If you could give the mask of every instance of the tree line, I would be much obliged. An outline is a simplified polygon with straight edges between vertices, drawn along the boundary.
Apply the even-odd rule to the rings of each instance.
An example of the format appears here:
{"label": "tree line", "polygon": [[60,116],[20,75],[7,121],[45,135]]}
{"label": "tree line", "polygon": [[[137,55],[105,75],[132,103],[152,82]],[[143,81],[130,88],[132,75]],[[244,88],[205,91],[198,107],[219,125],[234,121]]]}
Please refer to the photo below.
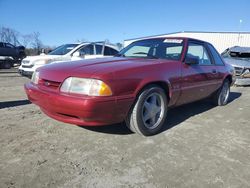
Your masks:
{"label": "tree line", "polygon": [[[41,53],[42,51],[46,53],[47,53],[53,49],[56,47],[54,47],[48,46],[43,44],[40,38],[40,33],[38,32],[34,32],[27,34],[23,34],[19,32],[14,29],[7,27],[1,26],[0,29],[0,42],[5,42],[10,43],[16,46],[20,46],[21,45],[25,47],[26,56],[27,55],[37,55]],[[120,49],[122,48],[122,44],[120,43],[116,43],[115,45]],[[77,42],[87,42],[87,40],[83,39],[79,40],[78,38]],[[109,44],[109,40],[107,39],[106,40]]]}
{"label": "tree line", "polygon": [[10,43],[16,46],[20,46],[21,45],[25,47],[26,49],[26,54],[29,55],[34,55],[39,54],[42,48],[50,48],[47,46],[43,45],[43,44],[40,38],[40,34],[39,32],[35,32],[27,34],[23,34],[19,32],[14,29],[7,27],[2,27],[4,26],[0,27],[0,41]]}

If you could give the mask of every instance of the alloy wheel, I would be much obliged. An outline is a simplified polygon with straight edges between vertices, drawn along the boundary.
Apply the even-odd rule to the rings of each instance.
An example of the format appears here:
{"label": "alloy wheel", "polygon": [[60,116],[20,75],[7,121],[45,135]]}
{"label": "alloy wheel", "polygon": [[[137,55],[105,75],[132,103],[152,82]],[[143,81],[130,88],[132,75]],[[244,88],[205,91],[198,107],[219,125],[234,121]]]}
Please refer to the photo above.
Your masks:
{"label": "alloy wheel", "polygon": [[144,102],[142,108],[142,119],[145,126],[145,127],[149,129],[153,129],[157,127],[162,121],[163,116],[164,112],[164,103],[163,99],[161,95],[157,93],[153,93],[147,97]]}

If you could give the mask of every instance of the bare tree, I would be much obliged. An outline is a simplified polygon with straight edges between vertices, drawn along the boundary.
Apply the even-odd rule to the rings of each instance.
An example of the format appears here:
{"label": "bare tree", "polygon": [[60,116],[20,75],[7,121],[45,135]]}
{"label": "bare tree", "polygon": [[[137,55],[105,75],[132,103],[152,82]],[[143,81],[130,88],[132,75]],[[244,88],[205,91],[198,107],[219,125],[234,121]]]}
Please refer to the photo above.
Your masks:
{"label": "bare tree", "polygon": [[2,42],[6,42],[11,43],[15,45],[20,45],[20,42],[18,41],[19,33],[20,32],[18,32],[13,29],[5,27],[0,27],[0,39]]}
{"label": "bare tree", "polygon": [[22,35],[21,38],[21,43],[25,48],[30,45],[33,39],[33,35],[31,34],[24,34],[26,35]]}
{"label": "bare tree", "polygon": [[38,54],[41,49],[43,45],[40,39],[40,33],[38,32],[34,32],[32,35],[33,40],[32,41],[31,43],[32,47],[36,49],[37,51]]}
{"label": "bare tree", "polygon": [[78,43],[89,42],[85,39],[84,38],[80,39],[77,39],[76,42]]}
{"label": "bare tree", "polygon": [[[14,29],[2,26],[1,28],[0,26],[0,41],[2,42],[6,42],[16,45],[14,46],[21,45],[22,45],[27,49],[25,50],[27,55],[32,55],[39,54],[44,45],[40,39],[40,33],[38,32],[34,32],[30,34],[21,34],[15,30]],[[48,48],[48,52],[49,51],[53,48]]]}
{"label": "bare tree", "polygon": [[117,44],[116,42],[116,45],[120,51],[123,47],[123,44],[118,42]]}

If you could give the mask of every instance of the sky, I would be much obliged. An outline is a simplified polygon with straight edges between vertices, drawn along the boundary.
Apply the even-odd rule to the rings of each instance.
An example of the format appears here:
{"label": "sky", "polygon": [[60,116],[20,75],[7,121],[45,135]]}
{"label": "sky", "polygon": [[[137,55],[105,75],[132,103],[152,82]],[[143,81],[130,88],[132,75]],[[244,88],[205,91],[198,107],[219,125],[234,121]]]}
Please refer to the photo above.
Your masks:
{"label": "sky", "polygon": [[77,40],[100,41],[107,39],[114,43],[121,42],[126,39],[182,31],[250,31],[250,0],[239,0],[235,1],[231,0],[206,0],[137,0],[41,0],[0,0],[0,26],[9,27],[23,34],[28,34],[34,32],[39,32],[41,41],[46,45],[60,45],[66,43],[76,42]]}

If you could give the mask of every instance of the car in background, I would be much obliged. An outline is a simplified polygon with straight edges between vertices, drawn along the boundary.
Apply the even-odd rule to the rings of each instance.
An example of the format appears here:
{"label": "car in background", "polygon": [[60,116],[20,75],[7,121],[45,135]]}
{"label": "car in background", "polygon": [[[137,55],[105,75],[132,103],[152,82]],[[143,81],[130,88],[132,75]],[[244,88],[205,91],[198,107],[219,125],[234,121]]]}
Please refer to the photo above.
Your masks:
{"label": "car in background", "polygon": [[0,42],[0,56],[6,56],[11,57],[15,60],[23,59],[26,55],[25,54],[25,47],[23,46],[15,46],[9,43],[4,42]]}
{"label": "car in background", "polygon": [[89,59],[106,57],[110,57],[115,55],[119,52],[116,46],[109,44],[105,42],[86,42],[79,44],[80,43],[66,44],[60,46],[52,51],[46,55],[47,54],[42,54],[38,56],[29,56],[22,60],[21,66],[19,68],[19,72],[21,75],[31,77],[34,71],[38,68],[47,64],[53,63],[57,63],[65,61],[71,61],[83,59]]}
{"label": "car in background", "polygon": [[211,44],[203,41],[187,38],[154,38],[137,41],[132,43],[119,52],[116,57],[108,58],[76,61],[69,63],[51,64],[40,68],[36,70],[32,77],[31,82],[25,84],[25,90],[30,101],[39,106],[44,113],[53,118],[64,122],[84,126],[99,126],[117,123],[125,121],[127,126],[131,131],[147,136],[159,133],[164,125],[167,118],[167,112],[169,108],[181,105],[210,97],[215,104],[221,106],[227,104],[230,93],[230,86],[232,82],[233,68],[224,63],[220,55]]}
{"label": "car in background", "polygon": [[0,69],[9,69],[14,66],[14,65],[16,62],[12,57],[6,56],[0,56]]}
{"label": "car in background", "polygon": [[227,49],[221,54],[224,59],[225,62],[233,66],[235,70],[235,75],[236,79],[235,81],[235,85],[250,85],[250,47],[243,47],[235,46]]}

